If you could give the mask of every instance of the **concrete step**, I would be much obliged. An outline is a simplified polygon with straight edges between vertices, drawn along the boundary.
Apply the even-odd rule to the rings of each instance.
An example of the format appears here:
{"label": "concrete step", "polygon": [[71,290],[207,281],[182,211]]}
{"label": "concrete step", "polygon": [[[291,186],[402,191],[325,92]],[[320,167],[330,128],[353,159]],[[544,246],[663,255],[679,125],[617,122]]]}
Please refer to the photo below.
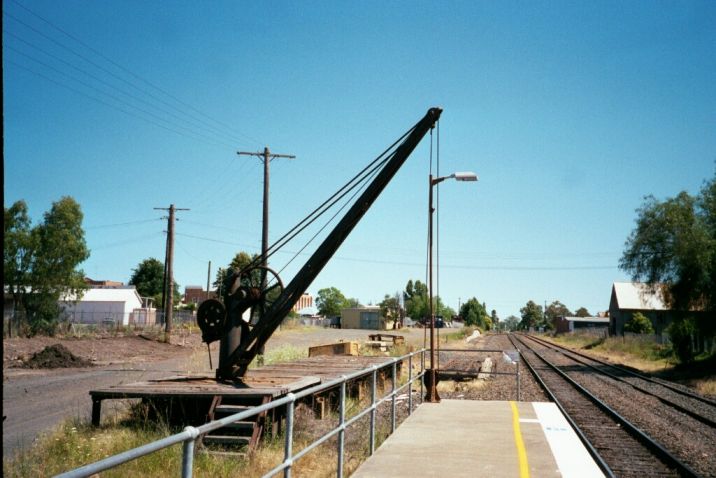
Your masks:
{"label": "concrete step", "polygon": [[225,445],[230,445],[239,446],[248,445],[250,441],[250,437],[237,436],[231,435],[205,435],[203,438],[204,445],[216,444]]}

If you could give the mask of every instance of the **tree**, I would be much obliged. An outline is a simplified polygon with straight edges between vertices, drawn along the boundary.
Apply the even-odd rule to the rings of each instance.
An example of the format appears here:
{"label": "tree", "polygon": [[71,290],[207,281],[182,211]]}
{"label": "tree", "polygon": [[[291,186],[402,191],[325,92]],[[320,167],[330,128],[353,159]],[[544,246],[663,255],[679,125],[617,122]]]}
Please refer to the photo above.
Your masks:
{"label": "tree", "polygon": [[521,317],[520,328],[524,330],[528,330],[532,327],[535,327],[544,322],[544,318],[542,306],[536,304],[534,301],[530,300],[524,307],[520,309]]}
{"label": "tree", "polygon": [[385,294],[383,301],[379,304],[382,316],[393,320],[393,327],[394,329],[402,326],[402,319],[404,315],[404,312],[400,302],[400,293],[398,291],[392,296]]}
{"label": "tree", "polygon": [[[141,297],[147,297],[152,298],[155,306],[159,307],[163,302],[164,264],[156,258],[148,258],[139,263],[137,267],[135,268],[129,281],[129,285],[134,285]],[[179,284],[174,281],[174,303],[179,304],[181,299],[181,295],[179,291]]]}
{"label": "tree", "polygon": [[494,308],[491,312],[490,317],[494,327],[497,329],[499,324],[500,320],[495,309]]}
{"label": "tree", "polygon": [[658,283],[665,285],[660,291],[665,302],[675,309],[684,311],[693,310],[712,311],[716,309],[716,176],[706,184],[696,198],[683,191],[675,197],[660,201],[651,196],[646,197],[644,203],[637,211],[636,227],[627,239],[620,265],[622,269],[631,273],[634,280],[641,280],[656,288]]}
{"label": "tree", "polygon": [[589,311],[584,307],[581,307],[575,311],[575,316],[580,317],[591,317],[591,315]]}
{"label": "tree", "polygon": [[544,318],[542,324],[537,325],[542,325],[548,328],[553,328],[554,320],[558,317],[564,317],[573,315],[571,311],[563,304],[559,301],[555,300],[547,307],[544,313]]}
{"label": "tree", "polygon": [[624,324],[624,330],[628,332],[639,334],[653,334],[654,330],[651,322],[646,316],[639,312],[636,312],[631,318],[631,319]]}
{"label": "tree", "polygon": [[520,319],[513,315],[509,315],[505,320],[501,322],[504,331],[505,330],[511,331],[519,329],[520,324]]}
{"label": "tree", "polygon": [[[627,239],[624,252],[619,264],[622,269],[631,273],[633,279],[647,283],[653,292],[659,293],[666,304],[681,313],[676,315],[672,343],[678,355],[691,351],[689,343],[680,344],[679,340],[690,342],[692,338],[684,333],[690,330],[704,337],[713,337],[716,333],[716,322],[713,318],[716,310],[716,175],[706,183],[696,197],[684,192],[660,202],[652,196],[645,197],[644,202],[637,212],[636,227]],[[699,310],[702,314],[693,314]]]}
{"label": "tree", "polygon": [[27,206],[24,201],[18,201],[9,209],[5,209],[4,278],[13,291],[14,300],[16,305],[21,301],[29,322],[31,333],[45,332],[53,335],[60,313],[59,302],[61,298],[79,299],[86,288],[83,271],[77,267],[90,256],[87,248],[82,227],[83,215],[79,204],[72,197],[66,196],[53,203],[49,211],[45,212],[41,223],[31,228],[31,223],[27,213]]}
{"label": "tree", "polygon": [[418,280],[415,281],[409,280],[406,286],[404,294],[404,306],[406,310],[406,315],[413,319],[413,320],[422,322],[428,318],[429,313],[428,290],[427,285]]}
{"label": "tree", "polygon": [[349,304],[348,301],[341,291],[334,287],[320,289],[317,294],[316,302],[319,314],[325,317],[331,317],[340,316],[342,308],[347,308]]}
{"label": "tree", "polygon": [[485,330],[489,330],[492,326],[492,322],[486,311],[484,304],[482,304],[474,297],[463,304],[460,309],[460,314],[464,321],[465,325],[477,326]]}
{"label": "tree", "polygon": [[226,268],[219,268],[216,275],[213,285],[217,291],[220,298],[223,298],[223,294],[228,290],[231,285],[229,282],[234,271],[237,270],[243,270],[259,256],[258,254],[251,255],[244,251],[238,251]]}
{"label": "tree", "polygon": [[[4,265],[3,270],[4,282],[13,298],[13,315],[15,316],[20,307],[22,297],[30,283],[30,275],[34,250],[33,236],[31,232],[31,222],[28,216],[26,203],[22,200],[16,202],[9,208],[4,208]],[[9,325],[8,330],[8,336],[10,336],[11,328]]]}
{"label": "tree", "polygon": [[363,306],[357,298],[347,298],[346,300],[345,307],[348,308],[356,308],[361,307]]}

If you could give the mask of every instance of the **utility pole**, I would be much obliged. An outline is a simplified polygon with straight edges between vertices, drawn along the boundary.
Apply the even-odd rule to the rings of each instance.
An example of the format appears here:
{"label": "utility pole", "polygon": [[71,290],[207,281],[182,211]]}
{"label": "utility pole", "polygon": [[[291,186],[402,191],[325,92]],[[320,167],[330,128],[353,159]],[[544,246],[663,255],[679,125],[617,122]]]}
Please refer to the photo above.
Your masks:
{"label": "utility pole", "polygon": [[207,282],[207,286],[206,299],[208,300],[210,297],[210,285],[211,265],[211,261],[208,262]]}
{"label": "utility pole", "polygon": [[[262,232],[262,266],[267,267],[267,261],[268,240],[269,208],[269,164],[271,160],[278,158],[296,159],[294,155],[279,154],[271,153],[268,147],[265,147],[263,152],[248,152],[238,151],[237,155],[245,155],[258,157],[263,160],[264,170],[263,193],[263,209]],[[265,286],[265,273],[262,277],[262,285]]]}
{"label": "utility pole", "polygon": [[177,208],[171,203],[169,208],[153,208],[156,210],[169,210],[167,233],[167,244],[165,268],[165,274],[164,287],[165,295],[163,299],[165,318],[165,324],[166,340],[168,340],[172,330],[173,306],[174,281],[173,278],[173,261],[174,239],[174,224],[176,211],[187,211],[190,209],[184,208]]}

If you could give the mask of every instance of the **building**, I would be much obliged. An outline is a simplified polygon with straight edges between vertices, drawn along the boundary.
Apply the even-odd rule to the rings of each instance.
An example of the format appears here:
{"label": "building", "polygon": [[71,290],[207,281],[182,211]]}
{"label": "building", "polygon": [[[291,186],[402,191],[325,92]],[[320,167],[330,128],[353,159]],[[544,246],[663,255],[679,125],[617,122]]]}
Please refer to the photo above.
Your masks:
{"label": "building", "polygon": [[215,293],[210,291],[209,295],[201,286],[190,285],[185,287],[185,292],[183,298],[183,304],[189,304],[193,303],[198,305],[205,300],[210,297],[215,297]]}
{"label": "building", "polygon": [[609,329],[610,335],[624,335],[624,324],[631,320],[635,313],[640,312],[651,321],[655,334],[660,337],[673,320],[674,313],[664,303],[658,292],[651,289],[647,284],[632,282],[614,282],[612,288],[609,311],[610,319]]}
{"label": "building", "polygon": [[151,322],[154,309],[150,309],[144,305],[142,300],[134,286],[125,286],[109,288],[93,288],[86,290],[80,299],[75,302],[73,297],[68,297],[59,303],[63,311],[63,319],[73,323],[92,324],[105,324],[112,323],[118,325],[127,325],[137,323],[147,324]]}
{"label": "building", "polygon": [[382,316],[380,307],[376,306],[366,306],[362,307],[341,309],[341,328],[348,329],[358,329],[387,330],[393,328],[393,321]]}
{"label": "building", "polygon": [[293,306],[292,311],[298,313],[302,310],[308,308],[312,308],[314,304],[313,303],[313,299],[312,295],[308,293],[304,293]]}
{"label": "building", "polygon": [[561,316],[554,319],[553,324],[556,333],[569,333],[582,331],[594,333],[606,334],[609,328],[610,320],[608,317],[587,317],[565,316]]}

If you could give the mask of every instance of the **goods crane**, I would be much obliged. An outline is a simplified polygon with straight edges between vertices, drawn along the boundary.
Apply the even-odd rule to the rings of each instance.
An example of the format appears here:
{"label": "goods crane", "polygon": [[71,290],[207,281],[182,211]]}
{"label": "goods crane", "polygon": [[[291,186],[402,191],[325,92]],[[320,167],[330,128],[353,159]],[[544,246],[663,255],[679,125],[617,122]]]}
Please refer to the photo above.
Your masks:
{"label": "goods crane", "polygon": [[[228,288],[222,301],[214,299],[203,302],[198,311],[197,320],[202,332],[202,338],[207,344],[220,340],[219,363],[216,372],[217,381],[240,382],[244,376],[250,363],[258,354],[296,302],[304,293],[394,176],[425,135],[432,129],[442,113],[441,108],[431,108],[425,115],[405,136],[368,186],[286,287],[275,271],[254,261],[242,270],[233,271]],[[257,321],[246,320],[247,316],[257,317]]]}

